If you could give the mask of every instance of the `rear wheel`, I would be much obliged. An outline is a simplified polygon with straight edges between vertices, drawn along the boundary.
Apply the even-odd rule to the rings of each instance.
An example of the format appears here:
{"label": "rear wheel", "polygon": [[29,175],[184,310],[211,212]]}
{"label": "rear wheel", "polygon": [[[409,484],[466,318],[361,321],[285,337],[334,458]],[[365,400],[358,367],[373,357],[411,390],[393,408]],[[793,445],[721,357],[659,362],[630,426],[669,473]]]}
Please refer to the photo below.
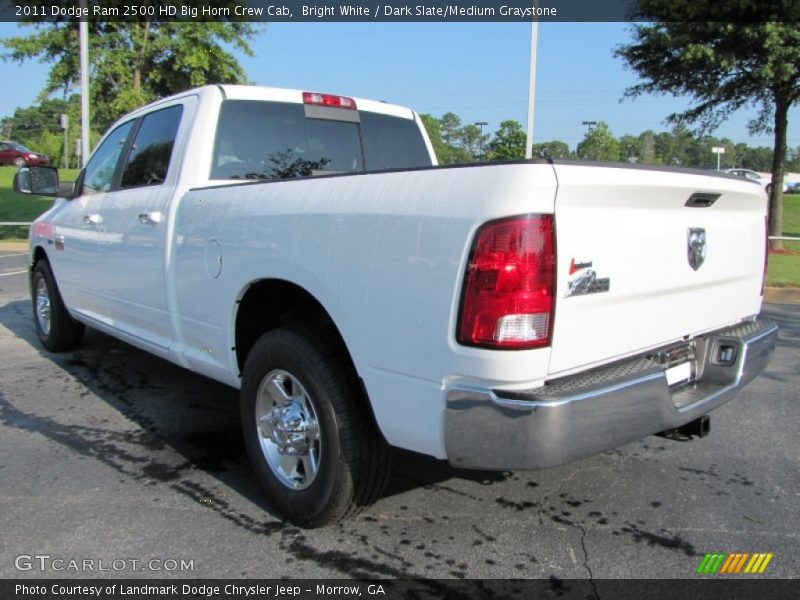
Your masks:
{"label": "rear wheel", "polygon": [[69,351],[80,345],[85,331],[84,325],[72,319],[65,307],[50,266],[46,260],[39,260],[34,267],[32,282],[32,297],[34,318],[37,334],[44,347],[53,352]]}
{"label": "rear wheel", "polygon": [[772,188],[772,184],[770,183],[771,184],[767,184],[765,188],[767,194],[770,195],[771,193]]}
{"label": "rear wheel", "polygon": [[14,159],[14,165],[19,168],[21,168],[27,166],[27,163],[25,159],[21,157],[18,157]]}
{"label": "rear wheel", "polygon": [[333,523],[358,512],[378,499],[382,493],[390,473],[389,449],[373,421],[354,375],[342,356],[340,347],[312,329],[305,327],[288,327],[267,332],[256,342],[246,361],[241,396],[241,413],[244,436],[250,458],[259,481],[273,504],[289,520],[303,527],[318,527]]}

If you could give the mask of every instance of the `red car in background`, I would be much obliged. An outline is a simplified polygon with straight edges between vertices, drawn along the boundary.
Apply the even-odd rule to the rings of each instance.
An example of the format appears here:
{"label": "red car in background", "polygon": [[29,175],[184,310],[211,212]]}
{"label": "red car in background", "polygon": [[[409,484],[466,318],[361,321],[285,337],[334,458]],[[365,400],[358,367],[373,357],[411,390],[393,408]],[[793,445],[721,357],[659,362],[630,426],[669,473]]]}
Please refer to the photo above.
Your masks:
{"label": "red car in background", "polygon": [[13,142],[4,141],[0,143],[0,165],[14,165],[18,167],[22,167],[28,165],[49,165],[49,159],[46,155],[34,152],[23,146]]}

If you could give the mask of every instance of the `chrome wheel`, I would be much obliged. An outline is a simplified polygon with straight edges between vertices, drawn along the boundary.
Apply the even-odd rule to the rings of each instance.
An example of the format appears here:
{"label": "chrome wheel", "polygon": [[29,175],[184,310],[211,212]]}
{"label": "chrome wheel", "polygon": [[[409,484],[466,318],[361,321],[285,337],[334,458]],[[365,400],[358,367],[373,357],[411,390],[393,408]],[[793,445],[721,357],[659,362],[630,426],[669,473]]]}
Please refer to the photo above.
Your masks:
{"label": "chrome wheel", "polygon": [[258,390],[255,411],[255,416],[261,450],[272,472],[283,485],[292,490],[302,490],[311,485],[318,473],[321,454],[321,437],[317,414],[312,401],[302,384],[290,373],[280,368],[269,372],[262,380]]}
{"label": "chrome wheel", "polygon": [[35,294],[36,304],[36,316],[38,324],[42,332],[45,336],[49,335],[51,327],[51,303],[46,281],[41,276],[37,281]]}

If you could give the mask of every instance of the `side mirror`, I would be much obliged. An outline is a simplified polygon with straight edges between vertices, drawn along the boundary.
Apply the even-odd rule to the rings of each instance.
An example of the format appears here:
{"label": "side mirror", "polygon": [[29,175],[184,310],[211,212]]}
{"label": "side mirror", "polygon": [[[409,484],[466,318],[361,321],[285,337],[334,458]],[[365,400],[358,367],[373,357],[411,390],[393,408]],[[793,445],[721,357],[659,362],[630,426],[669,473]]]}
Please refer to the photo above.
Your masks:
{"label": "side mirror", "polygon": [[16,193],[29,194],[48,196],[56,196],[59,192],[59,178],[57,169],[52,167],[32,166],[34,167],[22,167],[15,175],[13,181],[13,188]]}

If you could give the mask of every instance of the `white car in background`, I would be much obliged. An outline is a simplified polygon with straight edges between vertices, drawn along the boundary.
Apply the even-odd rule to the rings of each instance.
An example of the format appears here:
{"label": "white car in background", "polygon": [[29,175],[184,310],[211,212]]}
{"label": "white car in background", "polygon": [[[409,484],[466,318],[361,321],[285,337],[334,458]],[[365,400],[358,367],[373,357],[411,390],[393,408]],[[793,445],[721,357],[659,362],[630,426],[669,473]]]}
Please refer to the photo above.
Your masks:
{"label": "white car in background", "polygon": [[[758,182],[763,186],[768,194],[770,193],[772,186],[771,180],[757,172],[749,169],[737,168],[723,170],[723,173],[739,176]],[[789,191],[789,186],[790,182],[784,181],[783,186],[783,191],[784,193]]]}

